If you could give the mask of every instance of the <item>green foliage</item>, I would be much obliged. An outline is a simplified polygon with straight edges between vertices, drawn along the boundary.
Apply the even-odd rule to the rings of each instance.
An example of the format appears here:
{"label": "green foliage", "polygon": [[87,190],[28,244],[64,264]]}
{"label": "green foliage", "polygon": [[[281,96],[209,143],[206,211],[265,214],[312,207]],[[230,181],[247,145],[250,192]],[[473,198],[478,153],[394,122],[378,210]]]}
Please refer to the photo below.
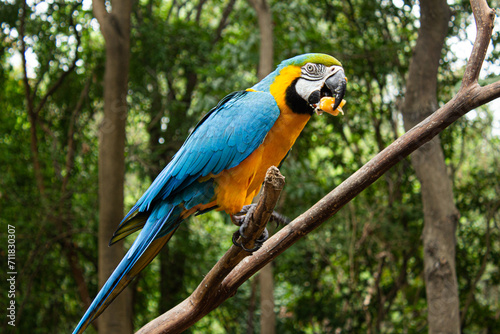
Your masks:
{"label": "green foliage", "polygon": [[[97,142],[93,99],[102,93],[99,85],[87,85],[92,81],[101,79],[93,71],[98,67],[102,50],[94,48],[89,31],[91,13],[81,10],[81,2],[53,2],[28,5],[24,19],[24,39],[28,57],[27,78],[30,96],[27,96],[22,65],[21,23],[23,19],[20,2],[3,6],[1,16],[7,18],[2,24],[3,39],[0,62],[5,70],[1,72],[0,112],[0,197],[2,202],[1,219],[3,228],[8,223],[16,226],[16,267],[18,274],[16,282],[16,328],[2,324],[3,330],[37,333],[56,332],[69,332],[81,314],[82,305],[77,284],[72,275],[75,263],[79,264],[82,277],[97,277],[96,263],[97,195]],[[86,283],[91,296],[95,295],[98,283],[93,279]],[[63,75],[62,85],[56,84]],[[2,306],[7,297],[2,295]]]}
{"label": "green foliage", "polygon": [[[35,123],[30,119],[20,59],[20,3],[1,2],[0,59],[0,190],[2,224],[16,224],[18,257],[17,332],[69,332],[85,311],[65,241],[74,249],[91,298],[97,294],[97,134],[102,104],[103,42],[89,9],[83,9],[81,2],[48,1],[45,12],[28,5],[25,27],[27,54],[35,54],[28,78],[31,87],[38,87],[32,101],[36,107],[65,70],[70,73],[47,99]],[[426,301],[420,235],[423,223],[419,184],[406,158],[316,231],[285,252],[274,262],[277,333],[288,333],[381,332],[393,333],[426,331]],[[292,218],[302,213],[404,132],[398,108],[404,95],[405,77],[418,31],[417,3],[413,1],[291,1],[269,1],[273,13],[276,62],[303,52],[328,52],[343,62],[349,82],[344,117],[313,116],[282,168],[287,183],[277,210]],[[229,1],[212,0],[199,2],[137,1],[133,13],[127,141],[126,207],[132,206],[152,180],[178,149],[198,119],[227,94],[255,84],[259,45],[259,34],[254,10],[245,1],[236,1],[222,31],[218,29]],[[454,188],[456,203],[461,214],[457,239],[457,271],[461,309],[466,311],[462,328],[465,334],[498,329],[500,281],[499,203],[498,133],[493,131],[495,112],[483,107],[459,121],[440,135]],[[185,222],[164,250],[131,286],[134,296],[134,326],[138,328],[188,296],[231,243],[234,227],[223,213],[209,213]],[[190,333],[245,333],[247,328],[250,299],[255,297],[249,284],[242,285],[237,294],[190,329]],[[439,76],[439,100],[444,104],[457,90],[462,69],[446,44]],[[455,1],[450,34],[464,40],[466,26],[471,22],[469,5]],[[45,193],[41,193],[36,176],[31,135],[33,127],[38,141],[38,152]],[[68,152],[74,152],[73,166],[67,167]],[[261,311],[257,308],[252,318],[256,325]],[[82,95],[81,110],[73,113]],[[159,274],[166,264],[169,271]]]}

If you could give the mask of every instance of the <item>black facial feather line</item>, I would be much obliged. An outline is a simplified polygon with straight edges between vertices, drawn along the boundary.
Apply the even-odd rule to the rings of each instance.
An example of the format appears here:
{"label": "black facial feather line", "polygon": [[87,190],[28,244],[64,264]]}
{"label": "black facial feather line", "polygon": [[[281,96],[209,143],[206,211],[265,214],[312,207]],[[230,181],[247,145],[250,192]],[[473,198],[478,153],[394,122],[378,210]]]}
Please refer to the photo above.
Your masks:
{"label": "black facial feather line", "polygon": [[286,90],[285,99],[286,103],[291,110],[295,113],[300,114],[308,114],[313,115],[314,110],[307,101],[304,100],[297,92],[295,87],[297,82],[300,78],[296,78],[292,83]]}

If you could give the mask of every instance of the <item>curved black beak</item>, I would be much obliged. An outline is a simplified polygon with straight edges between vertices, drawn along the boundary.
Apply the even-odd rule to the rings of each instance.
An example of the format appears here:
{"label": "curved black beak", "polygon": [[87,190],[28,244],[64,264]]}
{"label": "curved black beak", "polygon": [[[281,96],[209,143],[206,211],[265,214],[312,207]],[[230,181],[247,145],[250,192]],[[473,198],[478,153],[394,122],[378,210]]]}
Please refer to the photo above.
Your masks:
{"label": "curved black beak", "polygon": [[335,102],[332,110],[336,110],[342,101],[345,94],[347,82],[344,70],[340,69],[337,71],[325,81],[326,88],[330,91],[332,95],[335,99]]}

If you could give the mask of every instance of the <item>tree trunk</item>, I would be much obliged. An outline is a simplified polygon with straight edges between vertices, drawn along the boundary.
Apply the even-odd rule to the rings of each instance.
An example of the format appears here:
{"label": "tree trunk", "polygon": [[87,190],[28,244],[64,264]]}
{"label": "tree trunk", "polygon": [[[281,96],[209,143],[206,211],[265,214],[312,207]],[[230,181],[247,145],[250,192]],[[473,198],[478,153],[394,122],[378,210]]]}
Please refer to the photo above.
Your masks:
{"label": "tree trunk", "polygon": [[[258,79],[261,80],[272,71],[274,66],[273,61],[273,34],[272,15],[266,0],[249,0],[249,2],[256,11],[258,20],[260,36],[259,64],[258,69]],[[272,263],[270,263],[260,270],[258,278],[260,286],[260,307],[261,311],[260,322],[260,333],[267,334],[271,334],[275,333],[276,319],[274,308],[274,283],[273,278]]]}
{"label": "tree trunk", "polygon": [[254,334],[255,332],[254,327],[254,323],[253,319],[255,314],[255,309],[257,290],[257,285],[258,281],[256,276],[254,279],[250,280],[250,294],[248,306],[247,325],[246,333],[249,334]]}
{"label": "tree trunk", "polygon": [[[130,51],[130,23],[131,1],[127,0],[119,1],[112,1],[112,12],[107,12],[103,1],[93,0],[94,14],[100,24],[101,30],[106,42],[106,58],[104,82],[104,117],[99,129],[99,237],[99,285],[103,286],[124,255],[123,248],[117,245],[113,247],[108,247],[109,240],[124,215],[124,180],[125,166],[124,159],[125,137],[125,129],[127,114],[127,104],[126,100],[127,92]],[[131,295],[129,291],[124,291],[117,298],[99,318],[99,333],[132,333],[132,315]]]}
{"label": "tree trunk", "polygon": [[260,295],[260,308],[261,312],[260,321],[260,333],[265,334],[274,334],[276,325],[276,318],[274,310],[275,303],[274,302],[274,282],[273,277],[272,262],[261,269],[259,273]]}
{"label": "tree trunk", "polygon": [[[448,175],[439,137],[433,139],[412,154],[411,161],[421,185],[424,216],[423,242],[424,248],[424,268],[428,309],[428,319],[429,333],[460,333],[458,292],[455,265],[455,234],[459,213],[454,203],[451,179]],[[448,29],[448,24],[450,17],[450,10],[445,0],[420,0],[420,6],[421,10],[420,27],[418,38],[408,75],[405,98],[402,109],[404,124],[407,131],[425,118],[438,108],[437,99],[437,75],[443,45]]]}
{"label": "tree trunk", "polygon": [[274,55],[273,48],[273,27],[271,11],[267,3],[267,0],[249,0],[249,2],[256,11],[259,26],[260,38],[260,51],[258,74],[259,80],[262,79],[274,69],[273,59]]}

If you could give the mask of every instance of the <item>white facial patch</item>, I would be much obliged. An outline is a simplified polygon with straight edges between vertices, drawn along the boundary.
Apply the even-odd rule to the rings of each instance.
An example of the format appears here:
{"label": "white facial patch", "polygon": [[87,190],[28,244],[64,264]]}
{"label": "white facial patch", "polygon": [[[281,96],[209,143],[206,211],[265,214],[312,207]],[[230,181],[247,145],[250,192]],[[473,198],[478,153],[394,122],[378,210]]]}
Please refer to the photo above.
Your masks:
{"label": "white facial patch", "polygon": [[318,80],[314,81],[308,80],[301,78],[300,77],[296,83],[296,84],[295,88],[297,93],[306,101],[308,101],[310,94],[314,91],[322,90],[321,89],[324,84],[324,80]]}

